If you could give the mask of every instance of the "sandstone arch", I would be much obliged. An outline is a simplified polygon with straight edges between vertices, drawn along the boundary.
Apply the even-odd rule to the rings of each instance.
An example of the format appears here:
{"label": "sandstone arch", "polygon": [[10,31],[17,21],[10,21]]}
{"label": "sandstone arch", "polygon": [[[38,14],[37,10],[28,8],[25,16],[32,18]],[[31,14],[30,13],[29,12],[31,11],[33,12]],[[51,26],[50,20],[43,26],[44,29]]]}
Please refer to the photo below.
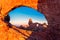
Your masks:
{"label": "sandstone arch", "polygon": [[[2,1],[0,0],[0,8],[2,8],[2,9],[0,9],[0,20],[1,20],[1,18],[4,18],[8,14],[9,10],[11,10],[13,7],[15,7],[15,6],[19,6],[19,5],[26,5],[26,6],[29,6],[36,9],[44,14],[46,17],[48,21],[48,24],[49,24],[49,28],[51,28],[49,29],[51,31],[53,29],[52,33],[55,35],[55,38],[52,39],[55,40],[56,37],[56,40],[60,40],[60,31],[59,30],[60,30],[60,0],[30,0],[28,1],[28,0],[23,0],[21,1],[21,0],[8,0],[8,1],[7,0],[3,0]],[[2,26],[1,28],[3,28]],[[4,22],[2,21],[4,23]],[[0,23],[1,24],[1,23]],[[1,26],[1,25],[0,26]],[[53,37],[54,37],[54,36]]]}

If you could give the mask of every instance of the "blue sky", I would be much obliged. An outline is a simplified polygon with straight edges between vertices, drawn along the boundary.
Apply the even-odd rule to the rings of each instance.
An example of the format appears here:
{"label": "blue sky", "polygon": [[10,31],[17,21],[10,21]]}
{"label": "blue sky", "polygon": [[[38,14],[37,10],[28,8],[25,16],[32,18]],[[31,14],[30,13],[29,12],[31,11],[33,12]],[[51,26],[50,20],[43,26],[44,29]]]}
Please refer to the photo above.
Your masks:
{"label": "blue sky", "polygon": [[28,24],[29,17],[30,18],[31,18],[33,22],[43,23],[47,23],[47,21],[44,15],[36,10],[32,8],[26,7],[19,7],[9,12],[10,19],[10,23],[14,25],[19,25],[24,24]]}

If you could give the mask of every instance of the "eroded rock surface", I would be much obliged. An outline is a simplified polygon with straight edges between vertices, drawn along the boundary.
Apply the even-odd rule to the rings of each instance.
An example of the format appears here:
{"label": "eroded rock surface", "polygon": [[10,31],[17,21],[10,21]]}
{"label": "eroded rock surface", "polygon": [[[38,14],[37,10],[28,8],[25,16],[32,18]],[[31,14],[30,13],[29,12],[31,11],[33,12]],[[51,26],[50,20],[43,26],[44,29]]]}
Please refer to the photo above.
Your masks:
{"label": "eroded rock surface", "polygon": [[[0,40],[26,40],[30,40],[30,38],[31,40],[56,40],[60,40],[60,0],[0,0]],[[27,39],[23,38],[26,36],[23,36],[24,35],[18,32],[12,28],[9,28],[8,24],[4,22],[4,17],[9,14],[7,13],[13,8],[18,6],[22,6],[20,5],[27,6],[28,6],[32,8],[36,9],[41,12],[46,16],[48,23],[48,27],[46,31],[44,32],[39,32],[35,33],[37,32],[28,31],[29,32],[27,33],[27,31],[28,30],[23,30],[19,29],[20,31],[27,34],[28,36],[28,37],[25,38]],[[35,37],[32,39],[31,39],[31,38],[32,37],[30,36]],[[28,33],[30,33],[29,35]],[[35,39],[34,39],[35,38],[37,38]]]}

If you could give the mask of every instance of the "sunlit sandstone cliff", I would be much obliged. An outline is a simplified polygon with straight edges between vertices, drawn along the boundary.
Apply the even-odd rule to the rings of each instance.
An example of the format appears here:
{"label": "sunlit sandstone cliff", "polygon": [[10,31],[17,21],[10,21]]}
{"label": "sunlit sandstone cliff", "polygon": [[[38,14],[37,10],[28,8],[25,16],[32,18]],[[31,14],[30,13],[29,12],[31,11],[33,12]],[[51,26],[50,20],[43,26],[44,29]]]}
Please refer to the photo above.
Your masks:
{"label": "sunlit sandstone cliff", "polygon": [[11,27],[13,28],[9,28],[9,26],[5,23],[2,21],[0,21],[0,40],[24,40],[28,38],[32,32],[33,31],[22,30],[24,29],[20,29],[16,30],[18,29],[14,26]]}
{"label": "sunlit sandstone cliff", "polygon": [[[37,39],[37,40],[60,40],[60,31],[59,31],[60,30],[60,0],[0,0],[0,40],[25,40],[25,37],[21,33],[18,32],[14,29],[13,28],[9,28],[8,24],[4,22],[4,18],[8,13],[10,10],[12,10],[12,8],[17,7],[17,6],[29,6],[29,7],[36,9],[44,14],[46,16],[49,25],[48,25],[47,31],[46,32],[43,32],[43,33],[41,32],[39,33],[39,36],[37,36],[36,32],[35,35],[33,35],[34,33],[32,31],[28,31],[28,33],[31,33],[27,35],[30,36],[33,35],[33,38],[34,36],[40,37],[40,39]],[[23,32],[23,33],[27,33],[27,31],[26,30],[20,30],[21,32]],[[27,39],[26,40],[28,40],[31,39],[28,37],[28,38],[26,37]],[[42,36],[41,34],[43,34]],[[34,38],[32,40],[34,40]],[[46,35],[46,34],[48,34]],[[36,37],[35,37],[36,38]],[[36,40],[36,39],[35,40]]]}
{"label": "sunlit sandstone cliff", "polygon": [[[1,19],[0,24],[0,40],[24,40],[28,38],[25,36],[26,34],[29,38],[29,36],[32,32],[33,31],[21,30],[20,28],[21,33],[18,32],[12,28],[9,28],[8,24],[4,23],[3,19],[5,15],[6,16],[10,10],[14,7],[16,7],[22,5],[31,7],[37,9],[37,1],[39,0],[28,0],[30,1],[26,0],[0,0],[0,21]],[[23,34],[21,34],[22,32]],[[23,35],[24,33],[25,35]]]}

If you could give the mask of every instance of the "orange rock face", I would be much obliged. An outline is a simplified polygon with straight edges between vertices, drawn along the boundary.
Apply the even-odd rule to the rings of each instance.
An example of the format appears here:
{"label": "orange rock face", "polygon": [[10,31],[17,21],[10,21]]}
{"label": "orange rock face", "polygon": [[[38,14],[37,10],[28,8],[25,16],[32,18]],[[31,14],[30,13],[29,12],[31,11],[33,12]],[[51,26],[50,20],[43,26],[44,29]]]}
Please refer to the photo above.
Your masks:
{"label": "orange rock face", "polygon": [[2,15],[6,15],[8,11],[9,12],[12,8],[23,5],[24,6],[28,6],[32,8],[37,9],[38,0],[28,0],[30,1],[26,0],[1,0],[3,1],[0,0],[0,5],[2,9],[1,11]]}
{"label": "orange rock face", "polygon": [[[38,0],[0,0],[0,40],[24,40],[28,38],[32,32],[33,31],[21,30],[19,31],[22,33],[20,33],[12,28],[9,28],[8,24],[3,21],[4,16],[6,16],[11,9],[15,7],[23,5],[24,6],[28,6],[32,8],[37,9],[37,4]],[[26,36],[25,37],[25,35],[26,35]]]}

